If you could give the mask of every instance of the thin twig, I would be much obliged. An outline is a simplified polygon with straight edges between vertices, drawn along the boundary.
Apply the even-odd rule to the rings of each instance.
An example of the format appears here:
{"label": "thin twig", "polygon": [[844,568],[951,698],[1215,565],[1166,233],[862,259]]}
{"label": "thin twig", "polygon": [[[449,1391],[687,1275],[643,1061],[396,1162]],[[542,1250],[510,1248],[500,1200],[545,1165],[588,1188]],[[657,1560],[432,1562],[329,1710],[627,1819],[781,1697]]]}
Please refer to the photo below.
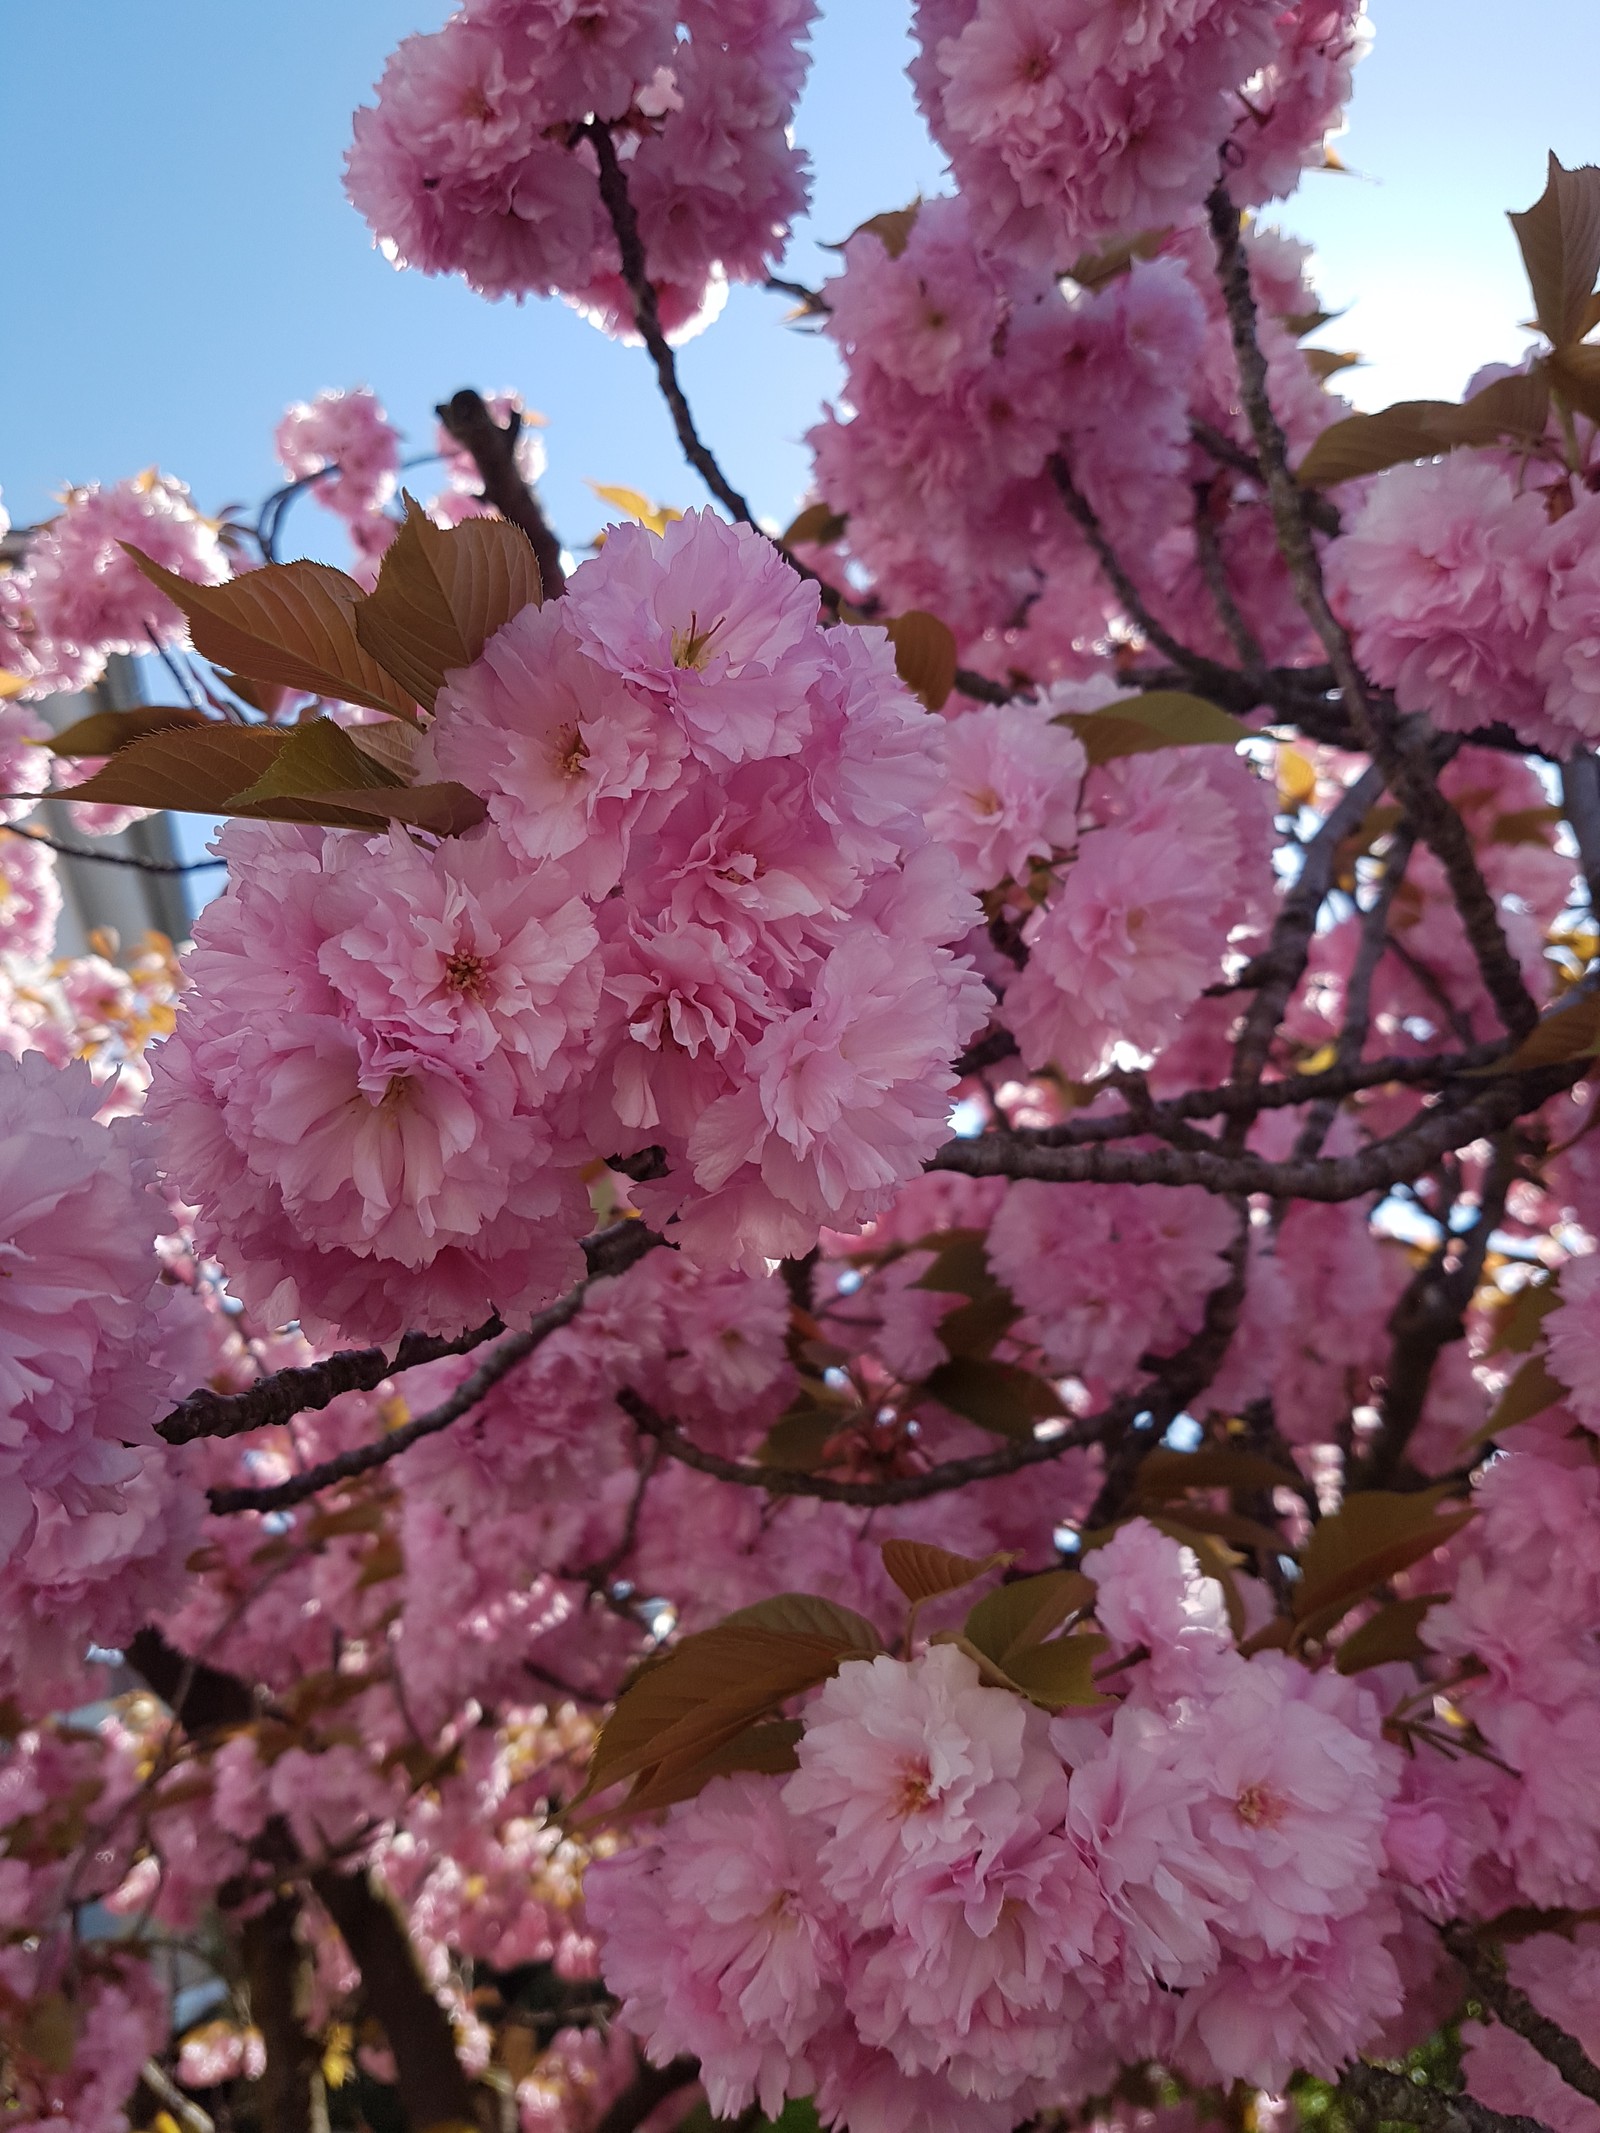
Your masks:
{"label": "thin twig", "polygon": [[[506,1331],[498,1315],[469,1332],[450,1338],[408,1333],[392,1355],[381,1347],[339,1352],[312,1365],[279,1370],[238,1394],[220,1394],[205,1386],[190,1394],[158,1426],[158,1433],[168,1444],[181,1445],[203,1437],[230,1437],[289,1422],[296,1414],[323,1409],[334,1399],[351,1390],[370,1390],[387,1378],[430,1361],[468,1352]],[[571,1294],[581,1294],[588,1280],[621,1273],[663,1240],[639,1220],[624,1219],[592,1235],[583,1245],[588,1271],[585,1283]]]}
{"label": "thin twig", "polygon": [[1197,561],[1220,622],[1245,675],[1254,676],[1264,672],[1266,663],[1262,648],[1233,594],[1217,526],[1211,511],[1211,484],[1196,485],[1193,521]]}
{"label": "thin twig", "polygon": [[1505,2027],[1520,2035],[1558,2072],[1569,2087],[1592,2102],[1600,2105],[1600,2070],[1574,2037],[1541,2013],[1525,1993],[1511,1982],[1493,1956],[1481,1945],[1471,1927],[1458,1921],[1440,1929],[1445,1948],[1466,1973],[1474,1997]]}
{"label": "thin twig", "polygon": [[1578,750],[1562,768],[1563,810],[1577,842],[1581,868],[1592,914],[1600,915],[1600,760],[1590,750]]}
{"label": "thin twig", "polygon": [[[148,874],[163,876],[183,876],[227,866],[228,862],[221,857],[186,863],[160,861],[133,854],[103,851],[67,844],[40,831],[9,823],[0,823],[1,829],[65,858],[128,868]],[[70,788],[40,797],[71,800]]]}

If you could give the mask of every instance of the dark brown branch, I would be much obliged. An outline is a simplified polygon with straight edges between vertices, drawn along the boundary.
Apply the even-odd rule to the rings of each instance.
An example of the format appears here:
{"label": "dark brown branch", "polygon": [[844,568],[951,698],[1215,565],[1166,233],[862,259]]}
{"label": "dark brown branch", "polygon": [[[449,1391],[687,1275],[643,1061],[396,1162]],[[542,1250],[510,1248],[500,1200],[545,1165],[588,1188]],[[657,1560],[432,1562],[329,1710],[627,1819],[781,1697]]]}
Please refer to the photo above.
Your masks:
{"label": "dark brown branch", "polygon": [[596,152],[600,195],[616,238],[623,280],[631,297],[637,327],[650,356],[682,450],[714,496],[739,522],[756,524],[749,502],[726,479],[713,453],[700,436],[678,376],[675,357],[661,325],[656,292],[649,278],[638,222],[609,126],[597,118],[583,128]]}
{"label": "dark brown branch", "polygon": [[1562,768],[1563,809],[1578,846],[1581,871],[1587,890],[1591,912],[1600,915],[1600,760],[1591,751],[1579,750]]}
{"label": "dark brown branch", "polygon": [[1125,610],[1142,635],[1178,669],[1197,683],[1233,694],[1242,685],[1253,706],[1261,701],[1259,689],[1230,669],[1191,650],[1169,632],[1153,614],[1105,532],[1091,503],[1077,486],[1065,455],[1059,450],[1050,455],[1047,465],[1052,481]]}
{"label": "dark brown branch", "polygon": [[483,498],[500,516],[524,530],[534,551],[545,596],[557,597],[566,589],[560,543],[546,519],[536,495],[521,473],[516,448],[524,417],[514,409],[507,424],[498,423],[479,393],[466,387],[435,410],[447,433],[471,456],[483,485]]}
{"label": "dark brown branch", "polygon": [[240,1948],[249,1989],[251,2017],[265,2044],[265,2069],[256,2093],[261,2133],[326,2133],[327,2115],[320,2068],[321,2046],[306,2033],[297,2009],[306,1999],[307,1952],[295,1935],[300,1906],[294,1895],[280,1888],[262,1908],[243,1920]]}
{"label": "dark brown branch", "polygon": [[[1478,1217],[1465,1239],[1447,1235],[1414,1274],[1387,1322],[1392,1344],[1386,1372],[1380,1427],[1371,1455],[1349,1483],[1350,1490],[1388,1488],[1399,1472],[1422,1414],[1436,1364],[1444,1348],[1466,1335],[1466,1314],[1480,1280],[1491,1239],[1504,1217],[1507,1197],[1516,1172],[1516,1133],[1508,1131],[1499,1136],[1484,1180]],[[1449,1253],[1455,1252],[1455,1264],[1446,1264]]]}
{"label": "dark brown branch", "polygon": [[698,2078],[698,2063],[689,2059],[676,2059],[662,2069],[641,2061],[634,2079],[610,2104],[595,2125],[594,2133],[633,2133],[668,2098]]}
{"label": "dark brown branch", "polygon": [[[1199,420],[1190,423],[1190,436],[1218,463],[1244,475],[1264,491],[1266,486],[1260,463],[1250,452],[1210,424]],[[1305,507],[1307,514],[1316,530],[1335,537],[1341,530],[1341,518],[1336,506],[1319,491],[1307,491]]]}
{"label": "dark brown branch", "polygon": [[1426,2133],[1550,2133],[1542,2121],[1530,2117],[1497,2113],[1463,2092],[1453,2093],[1420,2085],[1401,2073],[1359,2062],[1345,2071],[1338,2086],[1338,2096],[1358,2125],[1372,2133],[1382,2122],[1419,2127]]}
{"label": "dark brown branch", "polygon": [[209,1491],[209,1506],[217,1516],[247,1511],[264,1513],[286,1509],[327,1488],[379,1469],[426,1437],[440,1432],[461,1418],[548,1337],[576,1318],[588,1289],[584,1282],[535,1318],[529,1326],[503,1339],[446,1400],[377,1440],[348,1449],[279,1484],[260,1487],[215,1488]]}
{"label": "dark brown branch", "polygon": [[124,1652],[125,1659],[173,1713],[178,1723],[193,1737],[215,1728],[245,1725],[260,1713],[257,1698],[248,1684],[231,1673],[187,1657],[170,1644],[158,1629],[146,1626],[133,1635]]}
{"label": "dark brown branch", "polygon": [[[225,859],[215,858],[192,862],[165,862],[129,853],[103,851],[62,842],[40,831],[9,823],[0,823],[0,828],[24,840],[41,846],[64,858],[122,867],[153,875],[182,876],[223,867],[228,863]],[[71,800],[70,788],[38,797]]]}
{"label": "dark brown branch", "polygon": [[1326,654],[1346,713],[1360,742],[1383,767],[1421,835],[1443,867],[1485,985],[1507,1031],[1522,1037],[1538,1020],[1538,1010],[1505,937],[1496,904],[1483,879],[1462,820],[1440,792],[1428,762],[1425,736],[1400,728],[1392,705],[1367,687],[1346,633],[1329,604],[1302,489],[1290,469],[1287,437],[1272,406],[1240,216],[1223,184],[1209,195],[1208,208],[1244,407],[1255,441],[1278,543],[1298,600]]}
{"label": "dark brown branch", "polygon": [[1196,488],[1193,524],[1198,565],[1219,619],[1243,671],[1250,676],[1263,674],[1266,664],[1262,648],[1234,596],[1216,523],[1212,514],[1210,487],[1203,483]]}
{"label": "dark brown branch", "polygon": [[[221,1394],[204,1387],[191,1394],[158,1425],[158,1432],[168,1444],[181,1445],[202,1437],[229,1437],[288,1422],[298,1413],[319,1410],[349,1390],[370,1390],[385,1379],[426,1362],[470,1351],[506,1331],[497,1316],[471,1332],[452,1337],[407,1334],[392,1357],[382,1347],[339,1352],[313,1365],[277,1371],[239,1394]],[[661,1239],[643,1223],[626,1219],[596,1233],[583,1243],[589,1279],[623,1272]]]}
{"label": "dark brown branch", "polygon": [[1511,1982],[1495,1958],[1484,1948],[1471,1927],[1458,1921],[1443,1928],[1441,1936],[1447,1950],[1467,1975],[1473,1996],[1504,2026],[1521,2036],[1556,2070],[1573,2090],[1600,2105],[1600,2071],[1576,2039],[1539,2012],[1527,1995]]}
{"label": "dark brown branch", "polygon": [[421,1974],[406,1926],[392,1900],[363,1874],[343,1874],[327,1866],[312,1873],[311,1884],[341,1934],[361,1973],[365,2005],[382,2027],[396,2066],[398,2095],[413,2133],[447,2125],[475,2125],[478,2117],[473,2088],[457,2057],[450,2021]]}
{"label": "dark brown branch", "polygon": [[1245,1150],[1170,1148],[1140,1150],[1101,1146],[1061,1147],[1022,1132],[947,1142],[927,1167],[972,1176],[998,1176],[1060,1182],[1196,1185],[1220,1194],[1263,1193],[1271,1197],[1337,1202],[1383,1192],[1425,1174],[1443,1153],[1496,1133],[1581,1078],[1581,1062],[1496,1078],[1471,1100],[1438,1103],[1400,1131],[1345,1157],[1273,1162]]}

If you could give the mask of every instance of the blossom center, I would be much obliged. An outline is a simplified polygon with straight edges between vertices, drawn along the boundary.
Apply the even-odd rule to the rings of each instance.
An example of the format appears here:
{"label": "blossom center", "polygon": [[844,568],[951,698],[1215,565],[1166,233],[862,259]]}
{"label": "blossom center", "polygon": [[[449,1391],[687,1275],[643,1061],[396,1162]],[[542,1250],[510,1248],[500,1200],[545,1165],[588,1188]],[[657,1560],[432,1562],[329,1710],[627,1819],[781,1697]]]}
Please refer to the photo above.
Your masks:
{"label": "blossom center", "polygon": [[558,732],[555,745],[555,765],[560,774],[570,779],[580,774],[581,768],[590,753],[576,724],[575,724]]}
{"label": "blossom center", "polygon": [[692,612],[687,630],[673,629],[670,639],[672,662],[675,667],[681,669],[703,670],[707,662],[711,641],[722,626],[721,618],[704,631],[699,628],[697,613]]}
{"label": "blossom center", "polygon": [[485,991],[489,968],[484,957],[474,952],[459,949],[447,959],[445,966],[445,985],[449,990],[480,999]]}
{"label": "blossom center", "polygon": [[1274,1826],[1281,1817],[1283,1803],[1266,1785],[1253,1783],[1244,1787],[1236,1799],[1235,1808],[1240,1820],[1250,1827]]}
{"label": "blossom center", "polygon": [[932,1798],[931,1773],[925,1763],[909,1763],[903,1766],[899,1774],[899,1783],[893,1801],[893,1811],[899,1819],[907,1819],[926,1810]]}

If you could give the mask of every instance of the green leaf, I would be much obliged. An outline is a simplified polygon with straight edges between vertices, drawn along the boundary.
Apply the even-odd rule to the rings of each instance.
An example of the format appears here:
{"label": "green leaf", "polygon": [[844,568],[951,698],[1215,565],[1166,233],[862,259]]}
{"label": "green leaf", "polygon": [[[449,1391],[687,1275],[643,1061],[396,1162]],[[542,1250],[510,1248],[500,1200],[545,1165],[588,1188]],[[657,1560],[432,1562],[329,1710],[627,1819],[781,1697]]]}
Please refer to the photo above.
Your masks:
{"label": "green leaf", "polygon": [[924,1542],[892,1538],[882,1544],[884,1568],[901,1592],[916,1605],[958,1590],[1010,1562],[1014,1558],[1002,1551],[981,1559],[964,1556]]}
{"label": "green leaf", "polygon": [[1097,1689],[1093,1676],[1094,1663],[1108,1649],[1109,1639],[1097,1634],[1073,1633],[1014,1654],[1004,1669],[1010,1680],[1032,1700],[1048,1709],[1101,1705],[1110,1700]]}
{"label": "green leaf", "polygon": [[972,1300],[988,1295],[996,1285],[988,1263],[984,1232],[970,1227],[926,1234],[911,1248],[915,1251],[931,1250],[934,1254],[933,1264],[911,1285],[915,1289],[960,1295]]}
{"label": "green leaf", "polygon": [[978,1426],[1015,1440],[1026,1441],[1033,1437],[1037,1421],[1061,1414],[1061,1397],[1054,1387],[1018,1366],[989,1359],[959,1356],[936,1368],[924,1382],[925,1394]]}
{"label": "green leaf", "polygon": [[503,518],[471,518],[452,528],[438,527],[409,496],[405,522],[383,557],[375,590],[354,609],[354,626],[359,645],[423,705],[431,709],[446,674],[472,664],[495,633],[524,608],[543,598],[538,566],[526,533]]}
{"label": "green leaf", "polygon": [[1301,1577],[1293,1594],[1299,1637],[1324,1636],[1357,1601],[1400,1571],[1430,1555],[1461,1529],[1474,1515],[1471,1505],[1440,1515],[1439,1506],[1447,1490],[1441,1487],[1416,1494],[1366,1490],[1348,1497],[1339,1511],[1318,1523],[1300,1556]]}
{"label": "green leaf", "polygon": [[808,1407],[780,1417],[767,1433],[755,1455],[759,1464],[795,1471],[815,1471],[822,1463],[827,1445],[845,1424],[844,1412],[837,1408]]}
{"label": "green leaf", "polygon": [[1527,272],[1539,325],[1554,347],[1561,349],[1580,339],[1586,328],[1590,301],[1600,269],[1600,170],[1588,165],[1568,171],[1552,152],[1545,191],[1531,209],[1509,215]]}
{"label": "green leaf", "polygon": [[1057,1569],[1004,1584],[978,1601],[966,1618],[962,1634],[977,1650],[1010,1673],[1013,1661],[1057,1631],[1069,1618],[1092,1607],[1096,1590],[1094,1582],[1079,1571]]}
{"label": "green leaf", "polygon": [[331,720],[315,720],[283,732],[282,743],[259,777],[228,800],[222,811],[255,819],[276,818],[285,805],[311,808],[310,819],[348,826],[353,823],[374,830],[387,821],[400,821],[444,835],[457,834],[485,819],[485,803],[463,786],[449,782],[410,787],[394,765],[359,744],[352,731]]}
{"label": "green leaf", "polygon": [[1559,1279],[1552,1277],[1526,1282],[1506,1303],[1495,1308],[1492,1317],[1490,1355],[1506,1351],[1525,1355],[1540,1337],[1543,1320],[1561,1301]]}
{"label": "green leaf", "polygon": [[105,756],[147,735],[179,728],[192,728],[212,723],[203,712],[187,706],[142,706],[128,711],[101,710],[79,720],[48,739],[48,747],[56,756],[76,758]]}
{"label": "green leaf", "polygon": [[1339,1645],[1335,1663],[1339,1672],[1348,1675],[1376,1665],[1424,1658],[1429,1654],[1418,1633],[1428,1611],[1446,1596],[1435,1594],[1389,1602]]}
{"label": "green leaf", "polygon": [[280,744],[258,778],[233,796],[230,806],[240,809],[283,798],[310,798],[332,791],[392,788],[403,786],[404,780],[361,750],[345,727],[329,719],[317,719],[283,731]]}
{"label": "green leaf", "polygon": [[1124,756],[1168,747],[1217,744],[1231,747],[1251,735],[1251,727],[1203,699],[1180,691],[1155,690],[1115,701],[1099,711],[1060,714],[1053,723],[1069,726],[1081,741],[1091,764],[1096,765]]}

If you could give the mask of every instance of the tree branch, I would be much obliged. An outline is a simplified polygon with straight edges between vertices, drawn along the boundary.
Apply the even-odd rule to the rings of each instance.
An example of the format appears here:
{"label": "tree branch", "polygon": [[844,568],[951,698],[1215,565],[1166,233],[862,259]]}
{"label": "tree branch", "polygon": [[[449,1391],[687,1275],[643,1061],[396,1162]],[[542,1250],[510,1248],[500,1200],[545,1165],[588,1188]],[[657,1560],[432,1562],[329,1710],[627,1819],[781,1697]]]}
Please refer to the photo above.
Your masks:
{"label": "tree branch", "polygon": [[320,2068],[321,2048],[306,2032],[299,2013],[308,1980],[307,1952],[294,1933],[300,1906],[292,1892],[279,1888],[264,1907],[244,1919],[241,1929],[241,1950],[249,1992],[251,2016],[265,2044],[265,2068],[258,2090],[261,2133],[326,2133],[327,2113]]}
{"label": "tree branch", "polygon": [[1417,2126],[1427,2133],[1550,2133],[1541,2121],[1530,2117],[1497,2113],[1463,2092],[1452,2093],[1420,2085],[1401,2073],[1359,2062],[1344,2071],[1337,2088],[1343,2103],[1356,2106],[1353,2114],[1362,2128],[1373,2129],[1386,2122]]}
{"label": "tree branch", "polygon": [[715,498],[741,523],[756,524],[749,502],[729,482],[712,452],[700,436],[678,377],[675,357],[661,325],[656,292],[650,280],[637,218],[608,123],[594,118],[582,129],[594,146],[598,167],[599,190],[617,242],[622,277],[632,300],[636,324],[650,356],[682,450]]}
{"label": "tree branch", "polygon": [[[168,1444],[181,1445],[203,1437],[229,1437],[287,1423],[297,1414],[322,1409],[347,1391],[372,1389],[387,1378],[441,1357],[468,1352],[506,1331],[497,1315],[472,1331],[453,1337],[407,1334],[391,1358],[383,1347],[338,1352],[313,1365],[279,1370],[238,1394],[221,1394],[203,1386],[188,1396],[156,1428]],[[663,1240],[644,1223],[627,1218],[593,1234],[583,1245],[590,1280],[620,1273]]]}
{"label": "tree branch", "polygon": [[[228,862],[222,858],[213,858],[192,862],[166,862],[129,853],[105,851],[64,843],[41,831],[10,823],[0,823],[0,829],[66,858],[122,867],[153,875],[166,876],[184,876],[227,866]],[[71,801],[71,788],[63,788],[37,797]]]}
{"label": "tree branch", "polygon": [[479,392],[465,387],[435,411],[446,432],[471,456],[483,485],[483,498],[505,519],[523,529],[533,547],[545,597],[557,597],[564,592],[566,582],[559,541],[545,517],[534,491],[525,480],[517,463],[516,448],[524,417],[514,409],[508,424],[498,424]]}
{"label": "tree branch", "polygon": [[1539,2012],[1528,1996],[1512,1983],[1469,1926],[1459,1921],[1440,1929],[1445,1948],[1466,1973],[1473,1995],[1501,2024],[1524,2038],[1561,2076],[1573,2090],[1600,2105],[1600,2071],[1576,2039]]}
{"label": "tree branch", "polygon": [[1563,810],[1578,845],[1580,864],[1588,895],[1591,913],[1600,915],[1600,761],[1592,751],[1578,750],[1562,768]]}

